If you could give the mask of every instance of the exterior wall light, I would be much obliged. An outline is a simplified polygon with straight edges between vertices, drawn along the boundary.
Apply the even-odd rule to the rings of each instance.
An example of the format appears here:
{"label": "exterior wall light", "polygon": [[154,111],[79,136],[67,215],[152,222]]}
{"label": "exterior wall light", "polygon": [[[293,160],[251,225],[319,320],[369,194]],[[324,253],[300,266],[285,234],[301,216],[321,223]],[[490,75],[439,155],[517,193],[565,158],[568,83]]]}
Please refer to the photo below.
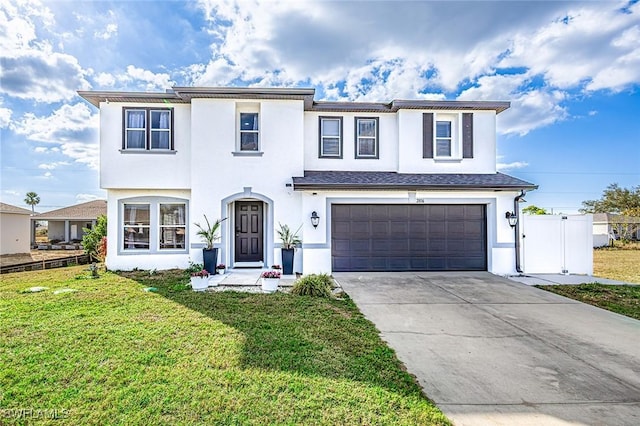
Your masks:
{"label": "exterior wall light", "polygon": [[509,224],[511,227],[515,227],[516,226],[518,222],[518,218],[516,214],[512,212],[506,212],[505,214],[505,218],[507,219]]}
{"label": "exterior wall light", "polygon": [[311,223],[315,229],[318,225],[320,220],[320,215],[319,217],[316,211],[313,211],[311,215]]}

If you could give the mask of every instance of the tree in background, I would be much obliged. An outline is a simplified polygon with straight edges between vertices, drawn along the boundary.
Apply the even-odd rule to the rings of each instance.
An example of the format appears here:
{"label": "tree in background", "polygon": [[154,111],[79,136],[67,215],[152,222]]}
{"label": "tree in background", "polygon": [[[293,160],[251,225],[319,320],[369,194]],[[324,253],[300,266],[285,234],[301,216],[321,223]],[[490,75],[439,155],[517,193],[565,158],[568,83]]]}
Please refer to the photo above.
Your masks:
{"label": "tree in background", "polygon": [[96,225],[91,229],[83,228],[84,234],[82,241],[82,243],[84,250],[91,258],[93,260],[100,262],[104,262],[104,258],[106,257],[106,247],[107,225],[107,217],[104,215],[100,215],[97,219]]}
{"label": "tree in background", "polygon": [[530,205],[522,209],[522,212],[526,214],[533,215],[545,215],[549,213],[543,208],[538,207],[534,205]]}
{"label": "tree in background", "polygon": [[612,183],[603,192],[601,199],[597,200],[588,200],[582,202],[583,207],[579,211],[582,213],[601,213],[622,214],[628,216],[634,215],[640,211],[640,185],[628,189],[619,187],[617,183]]}
{"label": "tree in background", "polygon": [[24,202],[32,207],[32,213],[35,213],[35,206],[40,203],[40,198],[37,193],[33,192],[28,192],[25,197]]}

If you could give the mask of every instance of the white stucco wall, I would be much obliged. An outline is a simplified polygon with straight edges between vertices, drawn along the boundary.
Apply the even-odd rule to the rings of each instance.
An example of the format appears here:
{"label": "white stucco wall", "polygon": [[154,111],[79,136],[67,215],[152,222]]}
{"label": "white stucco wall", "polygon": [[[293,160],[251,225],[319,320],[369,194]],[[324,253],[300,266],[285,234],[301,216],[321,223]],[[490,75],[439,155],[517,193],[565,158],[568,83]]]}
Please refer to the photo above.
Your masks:
{"label": "white stucco wall", "polygon": [[496,173],[496,137],[495,132],[496,116],[494,111],[473,111],[473,132],[474,136],[473,157],[457,160],[423,159],[423,124],[422,117],[424,112],[434,112],[437,121],[437,114],[454,114],[461,118],[462,111],[430,111],[398,110],[399,155],[398,172],[406,173]]}
{"label": "white stucco wall", "polygon": [[[141,104],[106,103],[102,102],[100,109],[100,186],[105,189],[116,188],[163,189],[188,189],[190,185],[191,156],[190,151],[190,106],[181,104]],[[175,153],[144,151],[145,152],[122,151],[123,125],[123,106],[131,108],[139,107],[174,108],[174,143]]]}
{"label": "white stucco wall", "polygon": [[[309,170],[339,170],[362,171],[396,171],[398,162],[398,126],[396,114],[392,113],[381,113],[377,114],[367,113],[352,113],[348,112],[332,113],[304,112],[304,169]],[[319,158],[319,116],[328,117],[343,117],[343,159],[325,158]],[[355,117],[374,118],[379,117],[379,159],[355,159]]]}
{"label": "white stucco wall", "polygon": [[0,234],[1,238],[0,245],[0,254],[30,253],[30,216],[26,214],[0,213],[0,214]]}

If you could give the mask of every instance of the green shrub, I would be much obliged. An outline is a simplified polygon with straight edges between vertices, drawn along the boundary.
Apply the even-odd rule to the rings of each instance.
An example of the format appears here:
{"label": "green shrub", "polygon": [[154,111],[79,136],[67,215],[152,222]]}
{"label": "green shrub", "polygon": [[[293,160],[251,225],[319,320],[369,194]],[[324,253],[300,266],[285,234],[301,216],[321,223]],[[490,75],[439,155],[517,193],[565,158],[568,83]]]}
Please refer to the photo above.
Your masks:
{"label": "green shrub", "polygon": [[333,285],[333,280],[328,274],[312,274],[304,276],[296,281],[291,291],[292,294],[299,295],[306,295],[316,297],[322,297],[331,298],[332,294],[331,290]]}

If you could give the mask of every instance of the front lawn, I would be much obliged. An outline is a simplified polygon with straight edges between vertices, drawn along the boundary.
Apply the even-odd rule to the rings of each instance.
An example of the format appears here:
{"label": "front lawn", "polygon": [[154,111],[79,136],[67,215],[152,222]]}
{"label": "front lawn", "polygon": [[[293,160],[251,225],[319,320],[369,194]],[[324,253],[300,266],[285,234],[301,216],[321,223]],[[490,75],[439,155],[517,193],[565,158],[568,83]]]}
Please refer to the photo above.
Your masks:
{"label": "front lawn", "polygon": [[590,283],[592,284],[569,285],[536,286],[538,287],[561,295],[576,300],[606,309],[633,318],[640,320],[640,286],[619,286]]}
{"label": "front lawn", "polygon": [[[196,293],[184,288],[188,279],[179,270],[154,274],[142,271],[129,273],[103,273],[99,279],[88,279],[85,266],[6,275],[0,277],[0,409],[3,422],[30,423],[35,416],[39,422],[54,424],[428,424],[450,424],[439,410],[422,395],[419,387],[403,369],[392,351],[381,341],[373,325],[365,319],[350,300],[328,300],[282,294]],[[21,293],[31,286],[48,286],[43,293]],[[54,294],[54,289],[71,288],[78,291]],[[142,291],[151,286],[158,288],[158,293]]]}

